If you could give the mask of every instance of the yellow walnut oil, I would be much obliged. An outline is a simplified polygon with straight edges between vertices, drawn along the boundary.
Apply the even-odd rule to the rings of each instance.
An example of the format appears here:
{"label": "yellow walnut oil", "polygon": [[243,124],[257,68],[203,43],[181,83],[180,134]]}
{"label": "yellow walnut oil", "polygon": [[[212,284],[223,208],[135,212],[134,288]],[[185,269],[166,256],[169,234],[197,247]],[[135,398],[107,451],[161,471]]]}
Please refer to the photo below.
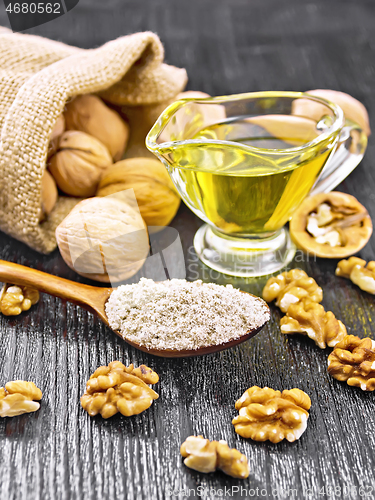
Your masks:
{"label": "yellow walnut oil", "polygon": [[168,168],[185,201],[194,212],[221,231],[238,236],[271,233],[281,228],[290,218],[293,212],[310,191],[332,151],[334,137],[317,143],[310,144],[319,134],[314,120],[299,117],[275,115],[225,121],[200,130],[193,138],[194,142],[180,143],[168,148],[169,157],[172,161]]}

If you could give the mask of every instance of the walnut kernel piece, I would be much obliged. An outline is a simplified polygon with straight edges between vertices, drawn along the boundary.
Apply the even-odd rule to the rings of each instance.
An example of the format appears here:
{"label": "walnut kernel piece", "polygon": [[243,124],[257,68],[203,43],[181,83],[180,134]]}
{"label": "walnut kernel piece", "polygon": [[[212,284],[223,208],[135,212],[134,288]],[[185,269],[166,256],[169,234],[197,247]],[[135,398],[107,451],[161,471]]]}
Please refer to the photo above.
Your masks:
{"label": "walnut kernel piece", "polygon": [[352,256],[349,260],[343,260],[338,263],[335,274],[349,279],[360,288],[368,293],[375,294],[375,261],[369,261],[366,266],[366,261]]}
{"label": "walnut kernel piece", "polygon": [[21,380],[15,380],[17,381],[8,382],[5,386],[6,391],[10,394],[15,394],[17,393],[21,394],[30,400],[37,400],[37,401],[42,399],[42,391],[36,386],[34,382],[23,381]]}
{"label": "walnut kernel piece", "polygon": [[263,297],[268,303],[276,299],[276,305],[284,312],[286,312],[291,304],[299,303],[303,298],[307,297],[312,301],[317,302],[321,302],[323,297],[323,291],[317,284],[314,279],[308,276],[303,270],[297,269],[292,269],[268,280],[263,290]]}
{"label": "walnut kernel piece", "polygon": [[352,335],[347,335],[341,342],[337,344],[328,358],[328,373],[336,379],[340,381],[346,381],[348,385],[359,387],[364,391],[375,391],[375,341],[369,338],[360,339],[359,337]]}
{"label": "walnut kernel piece", "polygon": [[26,413],[35,412],[40,408],[40,404],[32,400],[38,400],[42,399],[42,391],[32,382],[17,380],[6,384],[5,388],[0,388],[0,417],[11,417],[20,415]]}
{"label": "walnut kernel piece", "polygon": [[355,284],[361,289],[371,294],[375,294],[375,268],[368,266],[375,264],[375,262],[371,260],[366,267],[354,266],[350,276],[351,281]]}
{"label": "walnut kernel piece", "polygon": [[1,313],[8,316],[11,315],[18,315],[30,309],[32,305],[36,304],[39,300],[39,292],[29,287],[6,284],[3,285],[0,296],[0,307]]}
{"label": "walnut kernel piece", "polygon": [[343,339],[348,334],[345,326],[341,321],[336,319],[334,314],[330,311],[326,312],[322,305],[308,299],[304,299],[297,304],[292,304],[288,309],[286,316],[280,319],[281,333],[287,334],[302,333],[313,339],[318,346],[323,350],[327,345],[333,347]]}
{"label": "walnut kernel piece", "polygon": [[249,469],[246,456],[242,454],[236,449],[230,449],[225,440],[211,442],[207,439],[204,439],[203,436],[189,436],[181,446],[180,451],[181,455],[185,458],[184,463],[187,467],[191,468],[200,472],[206,473],[213,472],[218,469],[222,470],[226,474],[236,478],[247,478],[249,475]]}
{"label": "walnut kernel piece", "polygon": [[365,246],[371,236],[373,228],[371,219],[365,207],[359,203],[355,197],[341,192],[330,192],[307,197],[295,212],[290,223],[290,233],[293,240],[302,250],[320,257],[331,258],[341,258],[351,256]]}
{"label": "walnut kernel piece", "polygon": [[131,416],[142,412],[151,406],[153,400],[158,398],[158,394],[145,384],[153,384],[158,382],[159,378],[155,372],[146,366],[142,365],[136,369],[132,363],[128,368],[119,361],[115,361],[106,366],[102,366],[97,369],[87,382],[85,394],[81,398],[81,405],[88,412],[90,416],[94,416],[100,413],[103,418],[108,418],[119,412],[126,416]]}
{"label": "walnut kernel piece", "polygon": [[159,377],[156,372],[144,365],[140,365],[138,368],[134,368],[134,364],[130,364],[126,369],[130,373],[138,377],[144,382],[151,385],[155,384],[159,381]]}
{"label": "walnut kernel piece", "polygon": [[350,278],[351,271],[353,270],[354,266],[358,265],[362,267],[366,266],[366,261],[357,257],[351,257],[347,260],[342,260],[338,262],[337,267],[335,273],[338,276],[346,278]]}
{"label": "walnut kernel piece", "polygon": [[252,439],[256,441],[264,441],[269,440],[275,444],[286,438],[290,443],[300,438],[307,426],[308,412],[311,406],[311,401],[308,395],[299,389],[285,390],[282,393],[269,388],[261,388],[254,386],[246,391],[236,403],[235,407],[239,411],[239,415],[232,420],[236,432],[243,437]]}

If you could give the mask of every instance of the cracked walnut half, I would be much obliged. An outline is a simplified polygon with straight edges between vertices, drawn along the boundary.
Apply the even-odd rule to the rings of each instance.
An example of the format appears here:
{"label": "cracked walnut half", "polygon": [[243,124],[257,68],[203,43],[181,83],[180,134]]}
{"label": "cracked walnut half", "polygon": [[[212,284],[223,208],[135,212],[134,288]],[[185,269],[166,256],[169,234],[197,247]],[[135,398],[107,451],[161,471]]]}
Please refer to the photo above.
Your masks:
{"label": "cracked walnut half", "polygon": [[325,258],[344,258],[356,253],[365,246],[371,236],[373,229],[371,219],[365,207],[359,203],[357,199],[350,195],[339,192],[332,191],[328,193],[321,193],[306,198],[294,213],[290,225],[290,234],[296,245],[308,253]]}

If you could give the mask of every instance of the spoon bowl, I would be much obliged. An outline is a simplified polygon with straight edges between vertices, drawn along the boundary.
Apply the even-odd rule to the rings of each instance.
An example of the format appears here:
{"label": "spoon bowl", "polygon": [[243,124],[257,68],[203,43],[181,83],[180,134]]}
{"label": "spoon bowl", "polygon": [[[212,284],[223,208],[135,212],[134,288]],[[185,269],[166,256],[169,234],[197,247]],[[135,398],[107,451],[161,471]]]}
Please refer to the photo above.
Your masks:
{"label": "spoon bowl", "polygon": [[137,349],[152,355],[171,358],[188,357],[208,354],[228,349],[248,340],[259,332],[267,322],[257,328],[248,330],[245,334],[235,339],[230,339],[224,343],[199,348],[192,350],[162,349],[150,349],[124,338],[120,332],[112,329],[109,324],[105,311],[105,305],[114,288],[106,288],[87,285],[75,282],[24,266],[0,260],[0,281],[10,283],[21,286],[27,286],[68,301],[78,305],[94,313],[115,333],[124,341]]}

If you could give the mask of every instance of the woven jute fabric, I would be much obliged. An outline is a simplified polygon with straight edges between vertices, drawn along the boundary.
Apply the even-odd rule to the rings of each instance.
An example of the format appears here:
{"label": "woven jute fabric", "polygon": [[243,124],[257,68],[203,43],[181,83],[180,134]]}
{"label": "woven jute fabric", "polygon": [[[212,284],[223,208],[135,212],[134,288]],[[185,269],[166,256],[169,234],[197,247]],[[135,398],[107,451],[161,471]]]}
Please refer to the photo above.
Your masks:
{"label": "woven jute fabric", "polygon": [[79,200],[60,196],[56,206],[45,222],[39,223],[41,212],[41,182],[46,166],[49,139],[57,117],[62,113],[67,100],[81,94],[96,93],[112,104],[129,106],[157,104],[169,100],[184,88],[187,79],[185,70],[163,64],[164,52],[159,38],[151,32],[133,34],[111,41],[96,49],[84,50],[32,35],[15,34],[5,28],[0,28],[0,123],[1,133],[0,156],[0,229],[42,253],[49,253],[56,248],[55,228]]}

